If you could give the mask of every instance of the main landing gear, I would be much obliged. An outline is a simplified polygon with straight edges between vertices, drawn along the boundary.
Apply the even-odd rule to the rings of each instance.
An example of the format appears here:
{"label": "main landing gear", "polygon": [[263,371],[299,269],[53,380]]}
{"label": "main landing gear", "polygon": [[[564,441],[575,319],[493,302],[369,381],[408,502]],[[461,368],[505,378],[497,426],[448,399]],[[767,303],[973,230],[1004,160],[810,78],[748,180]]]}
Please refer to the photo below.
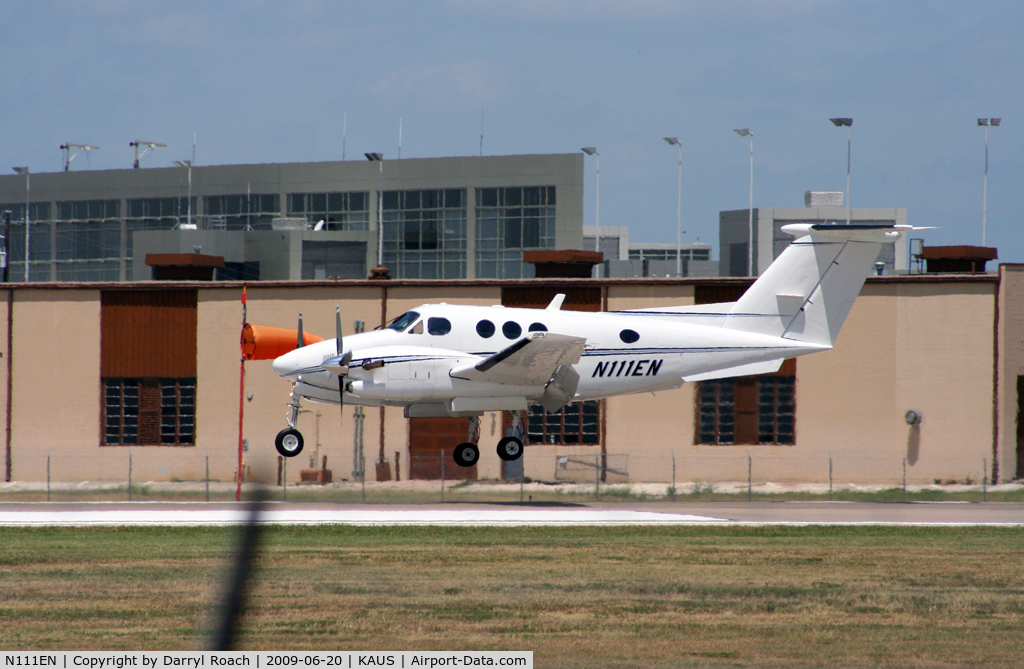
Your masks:
{"label": "main landing gear", "polygon": [[[294,386],[291,394],[292,402],[288,405],[290,409],[287,418],[288,427],[280,431],[275,438],[275,445],[279,454],[285,457],[293,457],[298,455],[302,451],[304,444],[304,440],[302,435],[295,427],[296,422],[300,408],[300,397],[297,392]],[[301,382],[301,376],[298,381]]]}
{"label": "main landing gear", "polygon": [[[523,456],[523,441],[524,431],[522,425],[520,412],[513,412],[513,435],[504,437],[498,441],[497,454],[503,461],[514,461]],[[479,450],[475,443],[479,435],[479,417],[470,417],[468,441],[456,447],[453,453],[453,459],[460,467],[471,467],[479,461]]]}

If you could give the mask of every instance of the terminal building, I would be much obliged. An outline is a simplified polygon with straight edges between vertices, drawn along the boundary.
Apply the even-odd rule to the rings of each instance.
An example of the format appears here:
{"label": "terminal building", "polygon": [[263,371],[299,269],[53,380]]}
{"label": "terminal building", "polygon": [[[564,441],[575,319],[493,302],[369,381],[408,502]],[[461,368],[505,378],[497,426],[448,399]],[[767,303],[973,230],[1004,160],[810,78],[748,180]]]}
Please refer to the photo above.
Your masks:
{"label": "terminal building", "polygon": [[[151,279],[146,254],[189,253],[223,256],[226,264],[217,271],[220,279],[277,280],[367,278],[370,269],[382,263],[394,278],[425,279],[520,278],[532,276],[532,265],[523,262],[523,250],[578,249],[582,244],[583,154],[534,155],[211,166],[65,172],[0,176],[0,210],[11,210],[10,280],[19,281],[26,277],[25,251],[29,254],[27,277],[32,281],[127,281]],[[25,238],[26,204],[29,215],[30,239]]]}
{"label": "terminal building", "polygon": [[[794,238],[781,230],[784,225],[798,223],[907,224],[907,211],[902,208],[843,208],[843,193],[832,191],[807,191],[805,195],[805,208],[755,208],[720,212],[719,225],[719,241],[720,275],[725,276],[760,276]],[[881,271],[889,274],[908,270],[908,241],[905,235],[894,245],[884,244],[877,261],[882,263]],[[752,254],[750,248],[751,237],[753,241]]]}

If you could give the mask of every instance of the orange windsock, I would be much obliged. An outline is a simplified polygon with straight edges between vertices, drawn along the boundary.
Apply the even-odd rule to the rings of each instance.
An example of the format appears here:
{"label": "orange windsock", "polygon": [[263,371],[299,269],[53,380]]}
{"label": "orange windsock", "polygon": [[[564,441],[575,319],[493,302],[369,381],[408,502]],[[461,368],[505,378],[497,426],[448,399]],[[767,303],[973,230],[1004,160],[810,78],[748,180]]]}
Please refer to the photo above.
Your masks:
{"label": "orange windsock", "polygon": [[[243,327],[242,334],[242,352],[245,360],[267,360],[272,359],[296,349],[298,338],[298,330],[285,328],[246,323]],[[325,340],[323,338],[304,331],[303,338],[304,346]]]}

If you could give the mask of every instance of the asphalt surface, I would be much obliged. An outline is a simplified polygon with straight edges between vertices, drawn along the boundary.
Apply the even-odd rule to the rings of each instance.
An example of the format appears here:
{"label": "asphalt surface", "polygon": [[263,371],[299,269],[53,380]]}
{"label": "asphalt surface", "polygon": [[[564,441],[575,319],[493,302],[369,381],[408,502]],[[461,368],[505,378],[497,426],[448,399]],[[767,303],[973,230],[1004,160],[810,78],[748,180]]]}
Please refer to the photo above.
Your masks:
{"label": "asphalt surface", "polygon": [[[463,525],[468,526],[583,525],[877,525],[1024,526],[1024,503],[863,503],[835,502],[743,502],[615,503],[556,504],[551,503],[501,504],[463,503],[435,504],[347,504],[267,502],[258,516],[263,523],[290,525],[345,524],[358,525]],[[78,503],[0,502],[0,526],[226,525],[245,522],[250,516],[250,507],[244,503],[82,502]]]}

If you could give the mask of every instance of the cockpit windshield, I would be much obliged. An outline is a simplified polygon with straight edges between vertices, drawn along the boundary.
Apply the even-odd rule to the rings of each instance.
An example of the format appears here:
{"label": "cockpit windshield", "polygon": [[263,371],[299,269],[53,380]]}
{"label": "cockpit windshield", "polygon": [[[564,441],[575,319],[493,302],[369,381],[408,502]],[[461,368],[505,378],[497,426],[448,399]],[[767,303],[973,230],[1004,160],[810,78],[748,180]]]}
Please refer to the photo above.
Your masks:
{"label": "cockpit windshield", "polygon": [[403,332],[419,318],[419,313],[414,311],[410,311],[403,314],[392,321],[385,328],[395,330],[399,332]]}

